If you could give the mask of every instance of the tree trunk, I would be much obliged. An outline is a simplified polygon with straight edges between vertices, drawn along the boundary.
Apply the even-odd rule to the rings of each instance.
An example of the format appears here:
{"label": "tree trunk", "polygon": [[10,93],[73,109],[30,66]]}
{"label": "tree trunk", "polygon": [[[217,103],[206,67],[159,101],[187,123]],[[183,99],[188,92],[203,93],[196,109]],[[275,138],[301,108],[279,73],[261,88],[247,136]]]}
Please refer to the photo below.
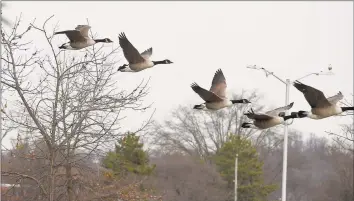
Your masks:
{"label": "tree trunk", "polygon": [[74,201],[73,183],[72,176],[72,170],[71,172],[72,168],[71,163],[68,163],[66,166],[66,173],[67,187],[67,191],[68,201]]}
{"label": "tree trunk", "polygon": [[55,185],[55,174],[54,165],[54,161],[53,157],[54,158],[53,154],[51,155],[50,168],[50,183],[49,190],[50,188],[49,195],[49,201],[54,201],[54,197]]}

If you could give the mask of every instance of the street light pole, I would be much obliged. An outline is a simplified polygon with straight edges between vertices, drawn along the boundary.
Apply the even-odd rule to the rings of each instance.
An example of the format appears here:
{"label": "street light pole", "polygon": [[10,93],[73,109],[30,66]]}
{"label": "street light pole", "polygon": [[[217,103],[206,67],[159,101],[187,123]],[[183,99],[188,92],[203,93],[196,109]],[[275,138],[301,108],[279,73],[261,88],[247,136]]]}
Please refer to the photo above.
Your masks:
{"label": "street light pole", "polygon": [[235,182],[234,180],[235,186],[235,196],[234,201],[237,201],[237,189],[238,185],[237,180],[238,164],[238,154],[236,154],[235,163]]}
{"label": "street light pole", "polygon": [[[284,131],[283,160],[282,182],[282,196],[281,201],[286,201],[286,192],[287,172],[287,165],[288,145],[288,124],[285,120],[284,125]],[[262,67],[258,67],[255,65],[251,66],[247,66],[247,68],[259,70],[263,70],[266,74],[266,78],[270,75],[271,75],[286,85],[285,104],[285,105],[289,105],[289,93],[290,87],[292,83],[289,78],[285,81],[277,76],[273,73]],[[322,72],[308,74],[296,80],[299,80],[312,75],[318,75],[316,76],[323,75],[333,75],[332,68],[330,64],[328,68],[329,72],[327,73]],[[285,110],[285,115],[289,114],[289,110]]]}
{"label": "street light pole", "polygon": [[[285,120],[284,133],[283,152],[283,162],[282,181],[282,201],[285,201],[286,199],[286,191],[287,173],[287,165],[288,147],[288,124]],[[289,92],[291,83],[289,79],[286,79],[286,91],[285,104],[286,106],[289,105]],[[289,112],[287,109],[285,112],[286,117],[289,113]]]}

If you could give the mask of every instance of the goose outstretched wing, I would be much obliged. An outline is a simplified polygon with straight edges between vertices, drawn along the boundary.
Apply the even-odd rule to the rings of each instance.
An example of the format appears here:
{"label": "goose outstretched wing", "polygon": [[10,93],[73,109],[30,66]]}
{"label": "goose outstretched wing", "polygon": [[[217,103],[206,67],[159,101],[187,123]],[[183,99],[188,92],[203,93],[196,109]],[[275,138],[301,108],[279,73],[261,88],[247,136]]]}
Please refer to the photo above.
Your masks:
{"label": "goose outstretched wing", "polygon": [[119,43],[123,51],[123,53],[125,57],[130,64],[134,64],[143,62],[145,61],[144,59],[138,51],[130,42],[127,38],[124,32],[123,31],[120,35],[119,33]]}
{"label": "goose outstretched wing", "polygon": [[74,29],[80,31],[82,36],[84,37],[88,37],[88,32],[91,27],[92,26],[86,25],[76,25],[78,26]]}
{"label": "goose outstretched wing", "polygon": [[213,76],[212,84],[210,90],[212,92],[216,94],[220,97],[225,98],[226,96],[225,92],[227,87],[226,80],[221,69],[218,69],[215,73],[214,78]]}
{"label": "goose outstretched wing", "polygon": [[65,31],[55,32],[54,35],[59,34],[65,34],[67,36],[71,43],[72,42],[82,42],[86,41],[86,39],[81,33],[79,30],[67,30]]}
{"label": "goose outstretched wing", "polygon": [[191,87],[195,93],[196,92],[204,101],[209,102],[216,102],[224,100],[217,95],[216,94],[201,87],[197,84],[196,83],[192,83]]}
{"label": "goose outstretched wing", "polygon": [[243,115],[246,115],[249,119],[260,120],[269,120],[273,118],[273,117],[267,114],[257,113],[254,112],[252,108],[251,108],[249,112],[248,110],[248,112]]}
{"label": "goose outstretched wing", "polygon": [[286,111],[287,110],[291,109],[294,103],[294,102],[290,103],[289,105],[277,108],[273,110],[266,112],[267,115],[274,116],[279,116],[279,114]]}
{"label": "goose outstretched wing", "polygon": [[311,107],[312,108],[316,108],[327,107],[331,105],[330,103],[324,95],[323,92],[310,86],[304,84],[298,81],[295,81],[293,85],[296,88],[301,92],[303,93],[305,98]]}
{"label": "goose outstretched wing", "polygon": [[335,104],[344,98],[343,94],[339,91],[336,95],[329,97],[327,99],[331,104]]}
{"label": "goose outstretched wing", "polygon": [[150,48],[146,50],[140,54],[144,59],[149,59],[151,57],[152,53],[152,47],[150,47]]}

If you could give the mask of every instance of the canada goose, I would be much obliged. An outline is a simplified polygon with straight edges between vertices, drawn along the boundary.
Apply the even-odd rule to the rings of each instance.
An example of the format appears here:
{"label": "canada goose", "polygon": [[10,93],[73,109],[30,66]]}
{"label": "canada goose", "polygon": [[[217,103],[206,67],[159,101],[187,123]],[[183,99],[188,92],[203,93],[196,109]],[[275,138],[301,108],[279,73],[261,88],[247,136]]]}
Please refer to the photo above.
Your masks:
{"label": "canada goose", "polygon": [[69,30],[57,32],[54,33],[54,35],[61,34],[65,34],[69,38],[70,42],[65,43],[60,46],[59,49],[76,50],[82,49],[93,45],[100,42],[107,43],[111,43],[114,42],[109,39],[110,38],[100,39],[92,39],[88,36],[88,32],[91,27],[92,26],[86,25],[77,25],[77,27],[73,30]]}
{"label": "canada goose", "polygon": [[151,47],[140,54],[137,49],[133,46],[127,38],[124,32],[122,32],[119,36],[119,43],[123,51],[124,55],[124,56],[129,63],[130,64],[125,64],[119,67],[117,71],[126,72],[138,72],[154,66],[160,64],[169,64],[173,63],[173,62],[167,59],[160,61],[151,61],[150,58],[152,54],[152,47]]}
{"label": "canada goose", "polygon": [[199,105],[195,105],[193,109],[205,109],[205,108],[213,110],[217,110],[222,109],[222,108],[231,106],[236,103],[249,103],[251,102],[246,99],[234,100],[230,100],[226,98],[225,91],[227,86],[226,84],[226,80],[221,69],[218,69],[215,74],[213,78],[211,87],[209,91],[201,87],[197,84],[195,82],[191,84],[191,88],[206,102],[204,103]]}
{"label": "canada goose", "polygon": [[345,111],[350,110],[354,110],[354,107],[341,107],[337,105],[338,102],[343,99],[343,95],[340,91],[336,95],[326,98],[323,92],[310,86],[304,84],[298,81],[295,81],[293,85],[296,88],[301,92],[303,93],[305,98],[311,107],[311,112],[309,111],[300,111],[299,110],[298,115],[300,118],[307,117],[318,120],[319,119],[321,119],[340,114]]}
{"label": "canada goose", "polygon": [[253,109],[251,108],[250,112],[243,114],[246,115],[249,119],[253,119],[253,123],[247,122],[244,123],[240,126],[243,128],[250,128],[265,129],[278,125],[291,118],[299,118],[296,113],[292,113],[291,115],[287,116],[285,116],[285,111],[291,109],[294,103],[295,102],[293,102],[289,104],[289,105],[277,108],[273,110],[267,112],[263,114],[264,113],[254,113]]}

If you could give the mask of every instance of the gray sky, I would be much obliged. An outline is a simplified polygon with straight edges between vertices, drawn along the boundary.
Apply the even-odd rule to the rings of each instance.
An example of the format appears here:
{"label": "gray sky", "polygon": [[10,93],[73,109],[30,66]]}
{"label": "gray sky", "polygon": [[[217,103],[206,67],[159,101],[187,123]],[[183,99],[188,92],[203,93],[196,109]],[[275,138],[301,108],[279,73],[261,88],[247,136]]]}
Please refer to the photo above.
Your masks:
{"label": "gray sky", "polygon": [[[149,95],[146,99],[147,103],[153,102],[156,108],[155,119],[160,120],[169,117],[169,111],[181,104],[190,106],[201,103],[202,99],[190,89],[190,84],[195,81],[201,86],[208,89],[215,71],[220,68],[224,71],[228,86],[228,91],[241,92],[242,89],[249,90],[255,89],[264,94],[264,103],[269,109],[285,105],[285,85],[272,77],[266,78],[263,72],[249,69],[245,66],[256,64],[275,72],[281,78],[297,79],[309,73],[327,69],[329,64],[333,65],[334,76],[312,76],[301,81],[321,90],[328,96],[332,96],[340,91],[351,101],[353,90],[353,2],[221,2],[78,2],[40,2],[7,2],[7,7],[3,12],[4,16],[13,21],[22,11],[24,30],[35,17],[38,25],[43,23],[45,19],[54,14],[55,16],[47,26],[52,27],[59,21],[60,30],[73,29],[79,24],[85,24],[88,17],[93,32],[98,34],[98,38],[108,37],[114,41],[113,47],[118,47],[118,34],[123,31],[136,48],[141,52],[149,47],[153,47],[152,60],[170,59],[174,64],[157,66],[151,69],[134,74],[128,73],[117,75],[117,79],[121,80],[121,87],[133,87],[143,79],[151,77]],[[302,119],[294,121],[291,127],[307,133],[314,132],[319,135],[326,135],[324,131],[340,131],[339,124],[352,122],[350,117],[332,117],[321,120]],[[290,102],[295,102],[292,111],[311,109],[303,96],[296,88],[290,87]],[[138,127],[150,114],[132,113],[123,123],[126,129]],[[38,39],[37,32],[32,32],[30,36],[38,47],[45,44],[42,39]],[[59,36],[54,41],[58,46],[67,41],[66,36]],[[121,64],[126,63],[126,59],[122,59]],[[108,44],[106,48],[111,48],[112,44]]]}

